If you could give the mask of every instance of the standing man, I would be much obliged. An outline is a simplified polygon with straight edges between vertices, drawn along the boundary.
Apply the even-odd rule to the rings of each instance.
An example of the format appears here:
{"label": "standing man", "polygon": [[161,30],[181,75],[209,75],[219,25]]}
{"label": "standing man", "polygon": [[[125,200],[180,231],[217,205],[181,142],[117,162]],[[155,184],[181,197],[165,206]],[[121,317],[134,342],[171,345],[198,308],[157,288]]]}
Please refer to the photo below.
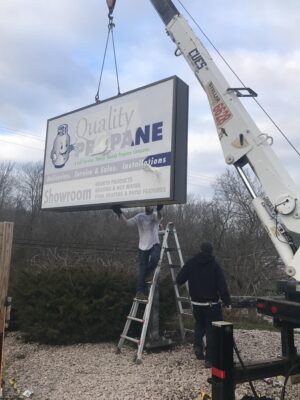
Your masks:
{"label": "standing man", "polygon": [[112,209],[127,226],[132,226],[137,225],[139,234],[139,244],[138,248],[139,260],[139,270],[137,282],[137,290],[136,297],[140,300],[146,300],[148,299],[146,283],[146,279],[151,276],[157,265],[160,257],[160,244],[158,232],[159,232],[159,224],[162,217],[161,212],[163,205],[158,205],[155,213],[153,207],[149,206],[145,206],[145,212],[139,213],[131,218],[127,219],[121,210],[119,206],[114,206]]}
{"label": "standing man", "polygon": [[[189,260],[185,264],[177,276],[176,281],[178,285],[183,284],[188,281],[190,298],[193,308],[193,313],[195,320],[194,349],[196,356],[200,360],[205,358],[205,367],[210,368],[212,364],[212,321],[218,321],[223,320],[222,310],[220,300],[220,298],[227,309],[231,309],[231,300],[225,278],[222,270],[220,266],[213,255],[213,248],[210,242],[203,242],[200,247],[201,251]],[[206,334],[206,351],[204,358],[203,339]]]}

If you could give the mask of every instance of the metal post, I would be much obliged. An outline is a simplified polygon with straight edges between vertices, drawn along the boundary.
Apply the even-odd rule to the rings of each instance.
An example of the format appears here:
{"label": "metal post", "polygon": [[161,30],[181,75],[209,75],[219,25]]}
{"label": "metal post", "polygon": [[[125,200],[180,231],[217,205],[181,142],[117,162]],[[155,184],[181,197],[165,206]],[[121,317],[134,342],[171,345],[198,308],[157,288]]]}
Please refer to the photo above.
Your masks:
{"label": "metal post", "polygon": [[151,345],[151,342],[156,342],[160,340],[159,315],[160,302],[159,301],[159,282],[157,281],[156,287],[154,293],[152,306],[149,323],[147,335],[147,338]]}
{"label": "metal post", "polygon": [[281,325],[281,336],[282,352],[282,356],[287,357],[291,359],[296,356],[297,356],[297,348],[295,347],[294,338],[294,325],[288,322],[282,320]]}
{"label": "metal post", "polygon": [[233,357],[233,325],[230,323],[222,321],[217,321],[212,323],[212,343],[213,347],[212,360],[212,400],[235,400],[234,370]]}

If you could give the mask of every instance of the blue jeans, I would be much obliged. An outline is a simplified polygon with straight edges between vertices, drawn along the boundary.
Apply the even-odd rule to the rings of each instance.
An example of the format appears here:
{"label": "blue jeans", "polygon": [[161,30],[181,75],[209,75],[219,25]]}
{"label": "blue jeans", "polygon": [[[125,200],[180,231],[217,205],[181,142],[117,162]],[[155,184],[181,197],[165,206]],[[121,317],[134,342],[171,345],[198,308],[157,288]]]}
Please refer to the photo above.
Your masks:
{"label": "blue jeans", "polygon": [[212,321],[219,321],[223,320],[222,310],[220,304],[216,304],[211,306],[201,306],[193,305],[193,313],[195,320],[194,345],[194,349],[203,354],[203,338],[206,334],[206,350],[205,359],[211,362],[212,360]]}
{"label": "blue jeans", "polygon": [[147,275],[148,275],[154,271],[157,265],[160,258],[160,244],[155,244],[151,249],[147,250],[138,250],[139,256],[139,270],[137,284],[137,291],[146,292],[146,286],[145,279]]}

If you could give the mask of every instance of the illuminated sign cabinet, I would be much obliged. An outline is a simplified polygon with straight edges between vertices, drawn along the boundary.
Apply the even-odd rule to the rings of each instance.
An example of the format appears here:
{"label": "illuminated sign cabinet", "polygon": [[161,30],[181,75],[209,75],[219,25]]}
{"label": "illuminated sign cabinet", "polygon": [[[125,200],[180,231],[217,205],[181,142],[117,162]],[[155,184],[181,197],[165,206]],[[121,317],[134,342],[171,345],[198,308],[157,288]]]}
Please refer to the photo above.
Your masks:
{"label": "illuminated sign cabinet", "polygon": [[167,204],[184,203],[186,199],[188,94],[188,86],[176,76],[155,83],[56,117],[48,120],[44,167],[42,199],[42,209],[69,211],[74,210],[104,209],[116,204],[126,207],[140,206],[161,203]]}

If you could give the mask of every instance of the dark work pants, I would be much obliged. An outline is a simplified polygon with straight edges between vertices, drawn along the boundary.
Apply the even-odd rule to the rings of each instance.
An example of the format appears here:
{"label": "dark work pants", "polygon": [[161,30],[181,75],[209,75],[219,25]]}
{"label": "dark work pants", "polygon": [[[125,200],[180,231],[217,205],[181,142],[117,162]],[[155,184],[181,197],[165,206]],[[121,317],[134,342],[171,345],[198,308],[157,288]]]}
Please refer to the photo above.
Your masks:
{"label": "dark work pants", "polygon": [[223,320],[222,310],[220,304],[216,304],[214,305],[202,305],[204,306],[193,305],[193,313],[195,320],[194,346],[195,351],[203,353],[203,338],[206,334],[206,350],[205,359],[211,362],[212,360],[212,321],[218,321]]}
{"label": "dark work pants", "polygon": [[156,267],[158,263],[160,256],[160,244],[155,244],[151,249],[147,250],[140,250],[139,248],[139,270],[137,284],[137,291],[146,292],[146,285],[145,280],[146,276],[150,274]]}

